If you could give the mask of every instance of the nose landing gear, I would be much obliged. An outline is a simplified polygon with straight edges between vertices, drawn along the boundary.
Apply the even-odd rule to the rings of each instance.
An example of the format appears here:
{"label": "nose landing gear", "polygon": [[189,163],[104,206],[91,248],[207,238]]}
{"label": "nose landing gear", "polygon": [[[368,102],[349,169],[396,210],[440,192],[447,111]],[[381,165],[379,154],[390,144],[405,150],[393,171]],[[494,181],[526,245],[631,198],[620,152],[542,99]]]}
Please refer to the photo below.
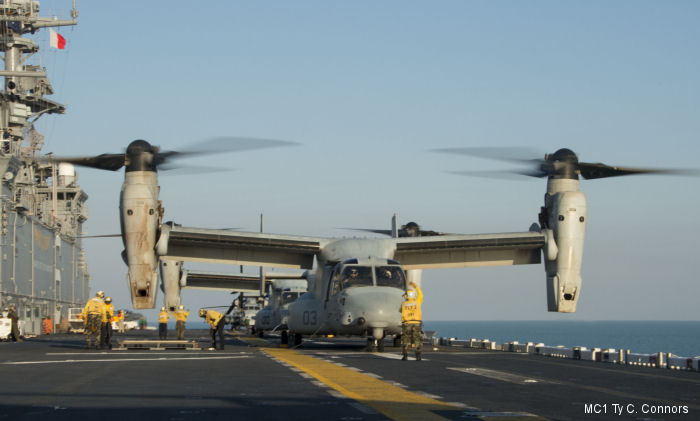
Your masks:
{"label": "nose landing gear", "polygon": [[372,336],[367,338],[367,352],[384,352],[385,348],[384,340],[385,334],[384,330],[381,328],[373,328]]}

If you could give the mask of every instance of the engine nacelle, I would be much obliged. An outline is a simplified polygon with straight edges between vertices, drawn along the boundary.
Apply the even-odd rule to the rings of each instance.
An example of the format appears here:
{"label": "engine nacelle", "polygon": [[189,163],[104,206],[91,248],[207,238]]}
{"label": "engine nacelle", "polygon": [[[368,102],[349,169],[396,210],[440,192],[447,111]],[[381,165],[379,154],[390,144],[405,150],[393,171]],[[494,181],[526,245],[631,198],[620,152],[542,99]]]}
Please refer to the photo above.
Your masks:
{"label": "engine nacelle", "polygon": [[580,294],[582,280],[580,275],[584,243],[587,205],[585,196],[578,188],[578,180],[550,180],[548,184],[548,192],[545,198],[545,205],[541,219],[546,240],[543,252],[547,279],[547,293],[548,311],[555,312],[575,312],[577,302]]}
{"label": "engine nacelle", "polygon": [[125,244],[126,256],[126,261],[128,265],[128,280],[134,309],[143,309],[154,308],[158,281],[157,267],[158,263],[154,248],[156,241],[156,236],[161,214],[161,208],[158,199],[159,189],[157,183],[157,173],[148,171],[126,172],[120,199],[120,217],[123,240]]}

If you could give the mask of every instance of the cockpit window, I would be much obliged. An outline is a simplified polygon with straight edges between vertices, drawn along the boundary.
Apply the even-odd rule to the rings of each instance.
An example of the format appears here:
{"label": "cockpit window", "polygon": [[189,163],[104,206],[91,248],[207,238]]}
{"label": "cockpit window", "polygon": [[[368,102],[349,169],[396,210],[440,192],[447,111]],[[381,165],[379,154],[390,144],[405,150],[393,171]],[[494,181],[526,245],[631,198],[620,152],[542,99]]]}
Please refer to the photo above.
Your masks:
{"label": "cockpit window", "polygon": [[299,292],[290,292],[286,291],[288,292],[283,292],[281,296],[281,303],[282,305],[290,303],[295,301],[299,296]]}
{"label": "cockpit window", "polygon": [[377,286],[396,287],[394,288],[405,289],[405,278],[403,270],[398,266],[376,266],[376,276]]}
{"label": "cockpit window", "polygon": [[341,288],[345,289],[358,286],[373,286],[371,267],[357,266],[349,266],[344,268],[341,277]]}

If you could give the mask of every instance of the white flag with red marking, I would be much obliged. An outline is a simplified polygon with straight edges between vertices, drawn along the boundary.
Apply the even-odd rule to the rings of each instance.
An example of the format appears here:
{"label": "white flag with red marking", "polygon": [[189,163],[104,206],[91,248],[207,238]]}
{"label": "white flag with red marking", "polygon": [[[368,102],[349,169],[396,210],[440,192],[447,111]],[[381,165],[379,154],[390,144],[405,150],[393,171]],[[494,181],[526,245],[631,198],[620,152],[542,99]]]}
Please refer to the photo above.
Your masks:
{"label": "white flag with red marking", "polygon": [[49,30],[50,34],[50,46],[59,49],[65,49],[66,42],[65,38],[58,33],[52,29]]}

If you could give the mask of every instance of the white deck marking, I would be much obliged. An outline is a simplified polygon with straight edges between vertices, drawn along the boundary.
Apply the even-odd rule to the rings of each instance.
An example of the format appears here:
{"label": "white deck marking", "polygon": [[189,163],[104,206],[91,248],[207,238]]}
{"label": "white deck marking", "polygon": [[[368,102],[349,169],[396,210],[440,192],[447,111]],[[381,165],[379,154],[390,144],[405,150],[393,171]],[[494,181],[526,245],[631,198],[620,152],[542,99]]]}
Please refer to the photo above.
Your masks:
{"label": "white deck marking", "polygon": [[457,371],[498,380],[519,384],[532,384],[539,383],[539,380],[527,377],[505,372],[487,369],[466,367],[462,368],[454,367],[448,367],[449,370]]}
{"label": "white deck marking", "polygon": [[[400,360],[402,359],[402,355],[401,354],[389,353],[371,353],[371,355],[373,355],[382,357],[390,359]],[[415,360],[415,357],[409,354],[408,356],[408,360]],[[422,357],[422,361],[429,361],[429,359],[423,358]]]}
{"label": "white deck marking", "polygon": [[436,399],[438,400],[443,399],[442,396],[432,394],[420,391],[414,391],[414,393],[424,396],[428,397],[429,398]]}
{"label": "white deck marking", "polygon": [[[154,351],[144,352],[126,351],[128,352],[117,351],[113,351],[109,352],[107,351],[97,352],[93,353],[86,350],[85,352],[63,352],[45,353],[44,355],[50,356],[75,355],[89,356],[110,355],[157,355],[159,356],[164,355],[184,355],[184,352],[158,352]],[[222,353],[220,352],[216,354],[233,355],[249,355],[249,352],[226,352]]]}
{"label": "white deck marking", "polygon": [[190,357],[168,358],[161,357],[155,358],[120,358],[98,359],[85,359],[79,360],[75,359],[40,361],[28,361],[6,362],[0,363],[3,365],[25,365],[48,364],[73,363],[92,363],[115,362],[151,361],[164,361],[187,360],[193,361],[194,360],[214,360],[231,359],[250,358],[250,356],[244,355],[234,356]]}
{"label": "white deck marking", "polygon": [[337,391],[329,388],[327,391],[330,395],[337,399],[347,400],[348,398],[348,397]]}

